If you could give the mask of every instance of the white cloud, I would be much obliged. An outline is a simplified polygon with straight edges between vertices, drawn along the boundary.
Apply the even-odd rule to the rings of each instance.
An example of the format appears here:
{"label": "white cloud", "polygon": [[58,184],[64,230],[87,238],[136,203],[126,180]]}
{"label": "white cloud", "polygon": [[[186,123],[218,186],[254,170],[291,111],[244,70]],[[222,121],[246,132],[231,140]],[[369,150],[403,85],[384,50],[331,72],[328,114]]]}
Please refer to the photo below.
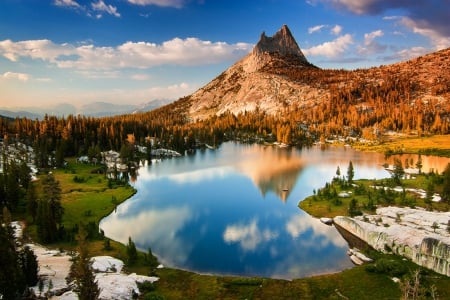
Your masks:
{"label": "white cloud", "polygon": [[239,243],[242,249],[246,251],[254,251],[260,243],[267,242],[278,237],[278,233],[274,231],[268,229],[262,230],[258,228],[257,222],[254,218],[248,225],[229,225],[227,226],[223,235],[224,240],[228,243]]}
{"label": "white cloud", "polygon": [[397,52],[393,55],[384,57],[384,60],[387,61],[395,60],[396,61],[401,60],[405,61],[414,58],[421,56],[430,52],[430,50],[426,48],[422,47],[411,47],[413,48],[403,49]]}
{"label": "white cloud", "polygon": [[32,40],[16,42],[9,40],[0,41],[0,54],[11,61],[16,62],[21,58],[30,58],[51,63],[61,68],[71,68],[87,70],[111,70],[123,68],[149,68],[159,65],[169,64],[176,65],[198,65],[213,64],[231,60],[236,60],[240,58],[251,50],[252,45],[244,43],[229,44],[222,42],[203,41],[196,38],[189,38],[183,39],[175,38],[160,44],[141,42],[127,42],[116,47],[97,47],[92,44],[88,45],[76,46],[69,44],[56,44],[49,40]]}
{"label": "white cloud", "polygon": [[187,0],[128,0],[129,3],[144,6],[148,5],[152,5],[164,7],[170,7],[179,8],[183,7],[183,6],[186,1]]}
{"label": "white cloud", "polygon": [[375,41],[375,39],[384,35],[383,31],[381,30],[377,30],[372,32],[364,34],[364,46],[359,47],[358,49],[358,53],[362,55],[374,54],[375,53],[380,53],[386,50],[387,46],[381,44]]}
{"label": "white cloud", "polygon": [[450,46],[450,37],[442,33],[442,31],[435,30],[428,22],[424,21],[418,21],[411,19],[413,18],[405,17],[401,19],[401,23],[407,27],[415,33],[422,35],[425,37],[429,38],[431,42],[435,47],[438,50],[444,49]]}
{"label": "white cloud", "polygon": [[401,19],[401,23],[407,27],[415,33],[422,35],[430,39],[431,43],[438,49],[446,48],[450,46],[450,26],[448,26],[450,17],[449,0],[418,1],[404,0],[316,0],[316,1],[331,5],[338,9],[344,9],[359,15],[375,15],[395,9],[400,9],[405,12],[405,17],[391,16],[386,16],[382,19],[389,20]]}
{"label": "white cloud", "polygon": [[27,82],[25,81],[27,81],[32,77],[28,74],[24,73],[6,72],[1,76],[6,79],[11,79],[16,80]]}
{"label": "white cloud", "polygon": [[342,31],[343,27],[339,25],[335,25],[331,30],[331,33],[335,35],[339,35]]}
{"label": "white cloud", "polygon": [[316,32],[320,32],[321,29],[327,26],[325,25],[318,25],[316,26],[315,26],[308,28],[308,33],[311,34]]}
{"label": "white cloud", "polygon": [[57,6],[65,7],[76,8],[81,8],[80,4],[73,0],[55,0],[54,3]]}
{"label": "white cloud", "polygon": [[[96,3],[91,3],[92,9],[96,11],[103,12],[107,13],[116,17],[120,17],[121,16],[116,7],[113,7],[115,6],[105,4],[103,0],[98,0],[98,2]],[[98,13],[97,18],[101,17],[101,14],[99,14]]]}
{"label": "white cloud", "polygon": [[150,79],[150,76],[148,74],[144,74],[140,73],[141,74],[133,74],[131,77],[131,79],[139,81],[145,81]]}
{"label": "white cloud", "polygon": [[350,44],[354,43],[352,37],[349,33],[345,35],[341,36],[332,41],[323,43],[323,44],[316,46],[303,50],[305,55],[316,56],[336,57],[343,54]]}
{"label": "white cloud", "polygon": [[379,30],[364,34],[364,43],[365,45],[369,45],[373,42],[375,38],[383,36],[384,34],[382,30]]}

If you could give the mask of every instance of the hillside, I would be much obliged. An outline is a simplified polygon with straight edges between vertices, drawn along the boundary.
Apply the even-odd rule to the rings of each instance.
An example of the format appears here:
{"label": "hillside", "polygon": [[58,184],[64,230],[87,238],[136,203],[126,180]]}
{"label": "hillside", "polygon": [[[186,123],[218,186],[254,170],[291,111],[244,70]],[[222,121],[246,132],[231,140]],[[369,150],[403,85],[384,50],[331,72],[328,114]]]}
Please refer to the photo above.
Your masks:
{"label": "hillside", "polygon": [[346,127],[359,131],[369,126],[377,129],[409,131],[413,130],[445,133],[449,130],[450,94],[450,48],[407,61],[385,66],[350,71],[321,69],[309,63],[293,37],[287,26],[283,26],[273,37],[268,37],[263,33],[259,41],[250,53],[203,87],[191,95],[176,102],[171,108],[184,113],[191,120],[202,120],[229,112],[235,115],[243,112],[260,111],[270,115],[294,118],[307,124],[315,124],[323,130],[327,127],[328,134],[333,132],[335,127],[341,128]]}

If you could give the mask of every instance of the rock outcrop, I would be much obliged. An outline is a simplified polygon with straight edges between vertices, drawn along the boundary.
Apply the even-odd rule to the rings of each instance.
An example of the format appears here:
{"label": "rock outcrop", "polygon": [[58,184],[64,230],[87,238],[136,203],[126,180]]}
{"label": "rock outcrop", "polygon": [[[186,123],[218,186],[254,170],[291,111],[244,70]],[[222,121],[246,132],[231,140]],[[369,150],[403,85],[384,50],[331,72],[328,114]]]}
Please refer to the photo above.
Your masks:
{"label": "rock outcrop", "polygon": [[378,208],[375,215],[354,218],[339,216],[334,218],[334,224],[339,230],[350,234],[358,239],[363,241],[375,249],[382,252],[391,252],[407,258],[419,265],[427,268],[433,270],[438,273],[450,276],[450,234],[447,229],[450,218],[450,212],[432,212],[416,209],[392,207]]}
{"label": "rock outcrop", "polygon": [[[282,69],[298,70],[318,68],[309,63],[296,42],[287,26],[283,25],[281,29],[270,38],[263,32],[260,39],[250,53],[203,87],[188,97],[189,115],[192,119],[202,119],[228,112],[235,114],[258,109],[269,114],[276,114],[300,102],[302,107],[311,106],[325,97],[326,93],[321,90],[304,83],[290,80],[284,76],[277,75],[273,70]],[[178,102],[181,106],[184,102]]]}
{"label": "rock outcrop", "polygon": [[283,60],[292,64],[310,66],[310,64],[305,57],[289,29],[287,25],[283,25],[282,28],[271,37],[266,36],[265,32],[262,33],[260,39],[253,49],[249,56],[247,57],[246,72],[253,72],[262,69],[268,64],[272,64],[274,60]]}

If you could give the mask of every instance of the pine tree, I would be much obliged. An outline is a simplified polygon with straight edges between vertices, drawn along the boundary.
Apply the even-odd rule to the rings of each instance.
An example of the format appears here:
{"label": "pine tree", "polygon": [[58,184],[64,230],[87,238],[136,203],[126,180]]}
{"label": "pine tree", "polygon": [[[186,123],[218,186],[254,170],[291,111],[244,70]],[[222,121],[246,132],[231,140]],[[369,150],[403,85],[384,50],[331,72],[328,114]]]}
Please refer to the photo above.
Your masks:
{"label": "pine tree", "polygon": [[38,263],[37,258],[33,251],[30,247],[26,246],[19,252],[19,264],[20,266],[26,282],[27,286],[34,286],[37,284],[38,280],[38,273],[39,267]]}
{"label": "pine tree", "polygon": [[80,229],[76,239],[77,239],[78,243],[78,256],[74,257],[69,276],[68,280],[73,279],[75,283],[76,288],[74,289],[80,299],[87,300],[95,300],[99,298],[100,292],[92,267],[92,263],[90,260],[87,242],[87,236],[88,234],[84,225],[79,226]]}
{"label": "pine tree", "polygon": [[132,240],[130,236],[129,238],[127,248],[128,264],[131,265],[135,263],[136,261],[138,256],[135,244]]}
{"label": "pine tree", "polygon": [[61,189],[58,181],[56,181],[53,175],[49,174],[43,181],[44,194],[43,199],[38,202],[37,217],[36,219],[38,235],[42,241],[48,243],[56,241],[59,237],[58,232],[62,221],[63,209],[60,202],[61,194]]}
{"label": "pine tree", "polygon": [[34,223],[36,219],[38,206],[37,195],[35,185],[31,183],[28,187],[26,195],[27,209],[28,214],[32,217]]}
{"label": "pine tree", "polygon": [[400,159],[394,159],[394,168],[391,176],[395,184],[401,185],[401,180],[403,177],[405,173],[403,168],[402,163]]}
{"label": "pine tree", "polygon": [[353,165],[351,160],[349,163],[349,165],[347,171],[347,176],[348,182],[350,185],[353,181],[354,174],[354,170]]}
{"label": "pine tree", "polygon": [[19,266],[19,259],[15,244],[15,239],[13,235],[13,230],[10,226],[0,225],[0,295],[5,299],[17,299],[24,290],[25,288],[25,282],[21,268]]}

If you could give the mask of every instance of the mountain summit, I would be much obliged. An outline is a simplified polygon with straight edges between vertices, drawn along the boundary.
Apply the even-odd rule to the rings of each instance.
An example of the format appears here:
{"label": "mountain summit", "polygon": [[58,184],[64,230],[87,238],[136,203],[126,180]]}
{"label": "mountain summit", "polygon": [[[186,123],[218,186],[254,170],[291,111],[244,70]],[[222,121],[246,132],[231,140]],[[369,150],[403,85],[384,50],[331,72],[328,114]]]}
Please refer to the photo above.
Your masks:
{"label": "mountain summit", "polygon": [[194,119],[202,119],[215,114],[219,115],[228,111],[235,114],[247,111],[252,111],[257,108],[264,110],[269,113],[277,113],[281,108],[290,104],[292,91],[297,90],[305,91],[305,89],[277,74],[281,70],[299,70],[317,68],[308,62],[287,26],[283,25],[280,30],[270,37],[263,32],[260,39],[251,52],[205,86],[189,96],[190,102],[189,115]]}
{"label": "mountain summit", "polygon": [[283,25],[282,28],[271,37],[266,36],[265,32],[262,33],[259,42],[255,46],[252,51],[252,55],[256,56],[273,55],[277,55],[285,57],[297,58],[300,62],[309,63],[292,35],[287,25]]}
{"label": "mountain summit", "polygon": [[[261,35],[260,39],[247,58],[247,66],[246,71],[252,72],[255,71],[260,70],[264,67],[278,65],[274,62],[284,61],[290,64],[299,65],[310,66],[310,65],[291,33],[287,25],[283,25],[280,30],[271,37],[267,36],[264,31]],[[281,65],[286,65],[282,63]]]}

